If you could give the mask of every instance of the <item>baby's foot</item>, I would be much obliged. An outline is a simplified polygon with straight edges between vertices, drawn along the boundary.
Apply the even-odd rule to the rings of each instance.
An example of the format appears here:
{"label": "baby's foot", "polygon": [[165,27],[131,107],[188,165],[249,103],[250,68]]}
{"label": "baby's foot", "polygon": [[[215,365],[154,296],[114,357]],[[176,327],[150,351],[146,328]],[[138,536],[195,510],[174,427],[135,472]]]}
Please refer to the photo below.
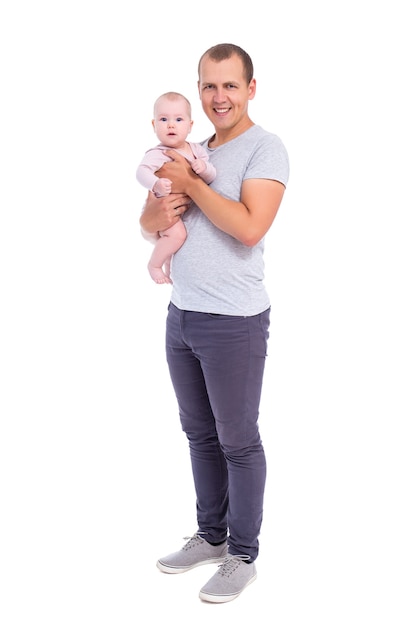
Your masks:
{"label": "baby's foot", "polygon": [[148,269],[151,276],[154,281],[158,284],[172,284],[172,282],[170,278],[165,274],[161,268],[148,265]]}

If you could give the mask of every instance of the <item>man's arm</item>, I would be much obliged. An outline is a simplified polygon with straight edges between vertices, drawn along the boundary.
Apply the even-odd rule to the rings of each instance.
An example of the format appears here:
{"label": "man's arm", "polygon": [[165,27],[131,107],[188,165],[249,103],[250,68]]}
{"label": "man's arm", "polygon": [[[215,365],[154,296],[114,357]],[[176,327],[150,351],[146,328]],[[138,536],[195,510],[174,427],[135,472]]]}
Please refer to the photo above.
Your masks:
{"label": "man's arm", "polygon": [[243,181],[240,202],[233,201],[223,197],[208,186],[193,172],[186,159],[169,150],[169,156],[173,159],[163,166],[163,175],[169,177],[173,182],[172,190],[185,192],[216,227],[232,236],[245,245],[254,246],[262,239],[272,225],[282,200],[286,187],[278,181],[267,179],[251,179]]}

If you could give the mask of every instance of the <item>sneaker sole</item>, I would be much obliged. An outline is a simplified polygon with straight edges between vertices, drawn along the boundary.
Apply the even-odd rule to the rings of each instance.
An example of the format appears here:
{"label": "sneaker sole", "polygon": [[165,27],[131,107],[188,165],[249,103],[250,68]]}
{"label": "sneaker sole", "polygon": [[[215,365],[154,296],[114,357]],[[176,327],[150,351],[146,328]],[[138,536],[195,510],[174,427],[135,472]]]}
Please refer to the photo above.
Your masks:
{"label": "sneaker sole", "polygon": [[207,593],[202,591],[201,590],[199,594],[199,598],[204,601],[212,603],[223,603],[231,601],[237,598],[250,584],[256,580],[258,574],[255,574],[246,584],[239,592],[231,594],[226,594],[220,595]]}
{"label": "sneaker sole", "polygon": [[161,561],[157,561],[156,565],[159,570],[164,573],[173,574],[177,574],[184,573],[196,567],[208,564],[213,564],[222,563],[225,557],[218,557],[201,561],[189,566],[174,566],[165,564]]}

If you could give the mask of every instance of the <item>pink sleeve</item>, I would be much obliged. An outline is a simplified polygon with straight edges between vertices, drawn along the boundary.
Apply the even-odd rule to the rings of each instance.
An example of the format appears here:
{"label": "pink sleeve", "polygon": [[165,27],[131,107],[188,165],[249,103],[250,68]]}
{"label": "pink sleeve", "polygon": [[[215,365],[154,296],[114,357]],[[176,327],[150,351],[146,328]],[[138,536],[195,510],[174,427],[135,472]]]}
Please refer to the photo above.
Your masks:
{"label": "pink sleeve", "polygon": [[213,164],[210,162],[208,153],[202,145],[197,143],[192,143],[192,149],[195,157],[201,159],[205,161],[207,166],[205,172],[199,176],[204,180],[208,185],[215,179],[216,175],[216,170]]}
{"label": "pink sleeve", "polygon": [[159,149],[151,149],[146,152],[136,171],[136,177],[139,183],[149,190],[151,190],[158,179],[154,172],[158,170],[162,165],[170,159]]}

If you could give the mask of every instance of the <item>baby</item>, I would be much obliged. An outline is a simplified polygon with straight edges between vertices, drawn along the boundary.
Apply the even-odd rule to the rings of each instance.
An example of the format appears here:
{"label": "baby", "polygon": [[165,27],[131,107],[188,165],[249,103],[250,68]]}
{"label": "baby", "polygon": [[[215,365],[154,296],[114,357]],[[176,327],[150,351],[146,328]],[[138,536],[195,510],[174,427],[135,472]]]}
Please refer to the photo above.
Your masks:
{"label": "baby", "polygon": [[[209,161],[208,153],[200,144],[187,142],[187,137],[191,131],[193,123],[191,119],[191,104],[181,93],[169,92],[159,96],[154,105],[154,118],[151,122],[160,143],[153,148],[147,151],[137,169],[136,176],[139,183],[159,197],[169,195],[171,191],[171,181],[166,178],[159,178],[155,173],[162,165],[171,159],[163,152],[168,149],[174,149],[188,160],[194,172],[200,176],[209,185],[217,175],[214,167]],[[183,244],[187,235],[183,221],[180,219],[167,230],[159,232],[159,238],[154,247],[148,266],[149,273],[154,281],[160,284],[171,283],[170,272],[171,257]]]}

